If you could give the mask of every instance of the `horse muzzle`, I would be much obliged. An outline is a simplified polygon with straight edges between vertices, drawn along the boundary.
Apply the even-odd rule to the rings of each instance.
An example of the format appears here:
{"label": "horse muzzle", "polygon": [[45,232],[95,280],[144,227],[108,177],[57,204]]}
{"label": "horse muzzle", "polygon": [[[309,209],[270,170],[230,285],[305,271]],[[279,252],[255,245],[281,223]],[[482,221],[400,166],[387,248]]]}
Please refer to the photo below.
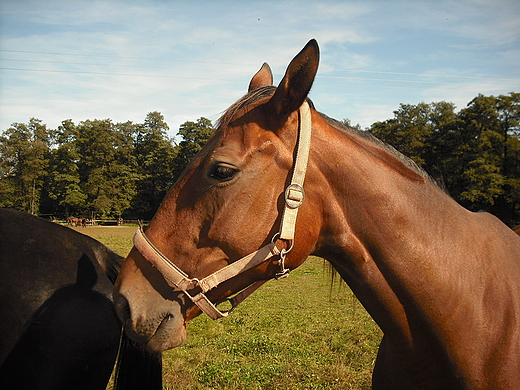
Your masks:
{"label": "horse muzzle", "polygon": [[117,314],[122,322],[126,333],[132,339],[140,343],[148,345],[152,350],[160,352],[177,347],[183,344],[186,338],[185,319],[183,314],[184,294],[172,290],[157,271],[153,269],[147,261],[142,258],[138,251],[132,250],[124,263],[114,287],[113,298]]}

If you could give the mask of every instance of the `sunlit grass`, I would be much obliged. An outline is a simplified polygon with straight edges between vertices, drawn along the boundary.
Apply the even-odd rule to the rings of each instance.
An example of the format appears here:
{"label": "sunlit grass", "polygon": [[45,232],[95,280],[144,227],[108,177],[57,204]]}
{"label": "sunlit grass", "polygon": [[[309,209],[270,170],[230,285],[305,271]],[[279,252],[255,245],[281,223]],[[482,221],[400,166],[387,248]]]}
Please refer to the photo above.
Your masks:
{"label": "sunlit grass", "polygon": [[[199,316],[188,324],[188,338],[183,346],[163,353],[163,388],[172,390],[221,389],[231,390],[238,389],[369,389],[371,375],[378,346],[382,333],[346,285],[335,282],[332,288],[328,270],[323,265],[323,259],[312,257],[286,279],[267,283],[239,306],[228,318],[213,321],[204,316]],[[136,227],[88,227],[78,231],[92,236],[124,256],[132,247],[131,238]]]}
{"label": "sunlit grass", "polygon": [[73,229],[80,233],[85,234],[94,238],[110,248],[111,249],[122,256],[126,256],[132,247],[132,238],[134,233],[137,228],[136,226],[88,226],[86,227],[75,227]]}

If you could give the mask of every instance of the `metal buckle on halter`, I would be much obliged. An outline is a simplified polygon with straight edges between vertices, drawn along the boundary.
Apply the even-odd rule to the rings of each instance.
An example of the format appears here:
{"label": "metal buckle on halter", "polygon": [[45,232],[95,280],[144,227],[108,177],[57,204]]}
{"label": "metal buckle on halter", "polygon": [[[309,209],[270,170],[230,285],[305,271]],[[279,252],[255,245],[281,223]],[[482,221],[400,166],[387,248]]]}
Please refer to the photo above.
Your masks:
{"label": "metal buckle on halter", "polygon": [[302,186],[296,183],[292,183],[286,188],[285,193],[285,201],[288,207],[292,209],[295,209],[301,206],[304,200],[305,196],[305,192]]}
{"label": "metal buckle on halter", "polygon": [[293,241],[291,239],[291,246],[288,250],[282,249],[280,252],[280,258],[278,263],[280,267],[280,271],[275,274],[275,279],[278,280],[288,277],[290,272],[290,269],[286,268],[284,263],[286,255],[292,249],[293,245]]}

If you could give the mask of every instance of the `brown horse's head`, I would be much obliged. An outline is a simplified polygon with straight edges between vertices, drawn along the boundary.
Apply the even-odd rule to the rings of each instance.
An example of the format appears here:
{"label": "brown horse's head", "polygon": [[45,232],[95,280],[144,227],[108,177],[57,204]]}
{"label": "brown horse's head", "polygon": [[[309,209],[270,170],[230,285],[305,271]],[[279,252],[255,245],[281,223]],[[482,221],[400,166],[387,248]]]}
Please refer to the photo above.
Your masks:
{"label": "brown horse's head", "polygon": [[[307,97],[318,67],[319,53],[317,42],[312,39],[292,61],[278,87],[272,86],[272,74],[266,63],[250,82],[248,94],[229,109],[220,120],[215,135],[190,164],[169,192],[146,231],[146,236],[154,247],[191,278],[201,279],[269,243],[278,231],[284,204],[284,191],[290,180],[293,167],[299,120],[298,110]],[[125,262],[116,284],[114,298],[118,312],[130,336],[147,343],[153,349],[160,351],[179,346],[185,340],[185,323],[201,312],[184,293],[172,287],[170,282],[134,247]],[[299,213],[293,248],[285,260],[286,267],[294,268],[301,264],[312,250],[317,239],[319,228],[319,215],[310,206],[312,195],[308,193]],[[271,278],[280,270],[276,260],[268,260],[224,282],[206,294],[213,303],[218,303],[255,282]]]}

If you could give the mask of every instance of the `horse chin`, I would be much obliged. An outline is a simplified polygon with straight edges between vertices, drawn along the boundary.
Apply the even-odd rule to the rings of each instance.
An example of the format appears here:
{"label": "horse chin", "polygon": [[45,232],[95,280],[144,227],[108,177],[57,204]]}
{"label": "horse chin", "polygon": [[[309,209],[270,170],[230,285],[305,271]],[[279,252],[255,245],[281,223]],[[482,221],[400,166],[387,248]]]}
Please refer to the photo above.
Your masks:
{"label": "horse chin", "polygon": [[157,352],[161,352],[181,346],[186,341],[186,328],[184,324],[179,327],[175,320],[171,317],[165,317],[155,332],[149,340],[147,344],[149,348]]}
{"label": "horse chin", "polygon": [[[174,317],[169,315],[160,320],[147,322],[147,323],[136,324],[135,329],[129,322],[125,327],[125,331],[128,337],[141,344],[145,344],[152,350],[156,352],[162,352],[182,345],[186,339],[186,328],[183,321],[176,321]],[[159,325],[153,325],[153,323],[159,323]]]}

